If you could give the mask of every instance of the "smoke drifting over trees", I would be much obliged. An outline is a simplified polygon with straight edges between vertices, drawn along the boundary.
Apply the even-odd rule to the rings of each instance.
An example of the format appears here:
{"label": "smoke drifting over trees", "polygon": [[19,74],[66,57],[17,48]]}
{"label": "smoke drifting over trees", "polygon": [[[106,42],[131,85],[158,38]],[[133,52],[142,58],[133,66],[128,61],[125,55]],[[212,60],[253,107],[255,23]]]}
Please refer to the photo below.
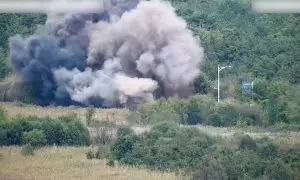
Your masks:
{"label": "smoke drifting over trees", "polygon": [[10,58],[13,69],[21,78],[24,84],[32,87],[34,99],[37,103],[46,105],[53,103],[60,105],[69,105],[73,104],[112,107],[127,104],[133,104],[152,100],[159,97],[180,96],[190,95],[193,91],[193,82],[200,71],[199,69],[203,56],[203,49],[187,28],[185,21],[177,17],[171,5],[157,0],[148,1],[128,0],[112,0],[103,2],[103,11],[96,14],[48,14],[47,22],[32,37],[24,38],[18,35],[10,39]]}

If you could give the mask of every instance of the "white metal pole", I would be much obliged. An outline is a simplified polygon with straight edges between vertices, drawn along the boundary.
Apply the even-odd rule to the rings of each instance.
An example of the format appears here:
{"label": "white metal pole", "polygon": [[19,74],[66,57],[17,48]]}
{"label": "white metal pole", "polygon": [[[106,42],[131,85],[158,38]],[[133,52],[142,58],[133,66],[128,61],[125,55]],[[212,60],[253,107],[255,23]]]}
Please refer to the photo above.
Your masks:
{"label": "white metal pole", "polygon": [[220,100],[220,84],[219,80],[220,82],[220,76],[219,78],[220,74],[219,76],[220,72],[220,68],[218,63],[218,103]]}

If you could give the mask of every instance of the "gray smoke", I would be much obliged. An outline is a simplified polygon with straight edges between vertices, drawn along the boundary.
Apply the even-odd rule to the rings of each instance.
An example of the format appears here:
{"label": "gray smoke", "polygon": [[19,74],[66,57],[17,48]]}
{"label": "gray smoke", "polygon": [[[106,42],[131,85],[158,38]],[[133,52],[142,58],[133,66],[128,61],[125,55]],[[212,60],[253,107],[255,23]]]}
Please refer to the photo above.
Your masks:
{"label": "gray smoke", "polygon": [[[56,103],[64,105],[75,104],[104,106],[109,107],[150,101],[156,98],[174,96],[185,96],[193,93],[193,82],[200,71],[200,65],[203,58],[203,50],[199,43],[188,29],[185,21],[177,16],[170,4],[156,0],[149,1],[127,0],[102,0],[103,10],[96,14],[49,14],[46,24],[38,30],[39,34],[23,40],[19,35],[10,40],[11,56],[11,61],[15,72],[20,75],[25,85],[30,85],[35,91],[35,100],[40,104]],[[40,34],[44,30],[44,35]]]}

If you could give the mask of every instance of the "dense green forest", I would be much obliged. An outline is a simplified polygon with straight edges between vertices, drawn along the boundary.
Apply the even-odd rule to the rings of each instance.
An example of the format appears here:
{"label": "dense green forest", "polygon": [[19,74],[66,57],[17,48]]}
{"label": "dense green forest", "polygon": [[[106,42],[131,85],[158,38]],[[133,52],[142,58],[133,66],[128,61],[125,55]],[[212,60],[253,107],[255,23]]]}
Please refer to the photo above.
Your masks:
{"label": "dense green forest", "polygon": [[[299,71],[300,67],[300,52],[298,48],[300,47],[300,18],[299,14],[257,14],[251,10],[250,0],[170,0],[178,15],[185,19],[189,27],[192,31],[200,40],[205,52],[205,60],[201,67],[203,72],[195,82],[195,88],[198,93],[211,94],[216,95],[217,64],[225,65],[229,64],[233,67],[221,72],[222,81],[221,86],[221,98],[233,98],[246,103],[253,102],[260,105],[266,113],[269,119],[274,122],[278,121],[299,123],[300,89],[300,75]],[[18,34],[28,35],[33,34],[38,24],[42,24],[46,21],[46,16],[42,14],[0,14],[0,77],[3,78],[11,71],[8,61],[9,52],[8,45],[9,37]],[[241,81],[254,81],[254,86],[253,91],[247,94],[242,93],[241,88]]]}

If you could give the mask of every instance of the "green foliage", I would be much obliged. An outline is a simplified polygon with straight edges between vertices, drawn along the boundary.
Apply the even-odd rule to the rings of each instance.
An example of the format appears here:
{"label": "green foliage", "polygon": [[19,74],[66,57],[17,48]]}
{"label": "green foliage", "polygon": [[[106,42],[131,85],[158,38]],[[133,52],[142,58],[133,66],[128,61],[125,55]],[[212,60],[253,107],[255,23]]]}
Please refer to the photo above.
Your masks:
{"label": "green foliage", "polygon": [[[180,100],[175,98],[171,98],[167,100],[159,100],[155,102],[151,103],[142,104],[138,105],[137,109],[137,113],[135,115],[135,122],[145,125],[158,123],[159,122],[166,121],[181,122],[183,118],[184,117],[181,117],[179,113],[183,111],[183,101]],[[128,121],[132,121],[131,119]],[[131,117],[128,118],[132,118],[132,115]]]}
{"label": "green foliage", "polygon": [[194,83],[194,85],[196,93],[205,94],[209,93],[210,91],[211,93],[211,85],[208,78],[204,73],[200,73],[200,74],[196,79]]}
{"label": "green foliage", "polygon": [[[79,119],[73,116],[66,116],[58,118],[57,119],[48,117],[40,118],[35,116],[31,116],[25,117],[19,116],[11,120],[7,120],[0,123],[0,145],[18,145],[22,144],[22,137],[25,142],[29,141],[35,143],[39,142],[40,144],[45,139],[47,145],[54,145],[52,144],[61,145],[69,145],[80,146],[89,144],[89,133],[86,127],[81,123]],[[39,137],[39,139],[35,139],[35,136]]]}
{"label": "green foliage", "polygon": [[[193,128],[180,128],[174,124],[166,123],[162,123],[152,128],[150,132],[144,134],[140,138],[133,134],[129,134],[124,136],[117,136],[117,139],[111,150],[113,157],[120,162],[124,164],[137,165],[144,164],[154,169],[164,170],[169,169],[174,169],[186,167],[190,166],[197,167],[197,160],[203,156],[208,149],[212,144],[213,140],[206,135]],[[193,157],[188,157],[184,154],[194,154]]]}
{"label": "green foliage", "polygon": [[95,158],[98,159],[108,159],[110,154],[109,149],[109,147],[107,146],[99,146],[95,154]]}
{"label": "green foliage", "polygon": [[6,120],[7,114],[6,116],[6,112],[4,108],[0,107],[0,122]]}
{"label": "green foliage", "polygon": [[176,13],[187,21],[188,27],[192,30],[195,35],[199,36],[201,43],[205,50],[205,60],[203,66],[203,70],[208,76],[212,80],[217,78],[216,67],[216,63],[231,63],[233,66],[229,73],[239,76],[244,73],[250,73],[257,77],[276,80],[282,78],[286,79],[294,84],[300,81],[299,76],[296,70],[299,66],[299,58],[300,54],[297,49],[300,37],[299,32],[299,16],[295,14],[260,14],[252,11],[250,0],[217,0],[203,1],[187,0],[183,1],[179,0],[170,0],[176,9]]}
{"label": "green foliage", "polygon": [[244,135],[246,136],[243,136],[240,142],[239,147],[241,149],[245,149],[254,150],[254,152],[257,148],[257,145],[255,141],[248,135]]}
{"label": "green foliage", "polygon": [[224,168],[221,162],[213,157],[209,156],[205,156],[201,165],[201,168],[200,168],[193,173],[192,180],[227,180],[228,178]]}
{"label": "green foliage", "polygon": [[107,166],[114,167],[115,166],[115,162],[113,158],[109,158],[107,162],[106,163]]}
{"label": "green foliage", "polygon": [[0,78],[2,78],[7,75],[10,70],[10,66],[9,68],[8,65],[7,61],[9,52],[8,48],[9,44],[9,38],[17,34],[20,34],[26,36],[34,33],[37,27],[37,24],[44,24],[46,17],[45,15],[35,14],[2,14],[4,13],[0,14]]}
{"label": "green foliage", "polygon": [[285,163],[290,165],[294,172],[294,176],[296,177],[300,177],[300,151],[296,149],[297,150],[292,150],[282,153],[281,156],[283,160]]}
{"label": "green foliage", "polygon": [[95,109],[93,108],[88,108],[85,115],[86,117],[86,121],[88,126],[92,125],[90,124],[95,120],[93,119],[95,114]]}
{"label": "green foliage", "polygon": [[[249,105],[245,104],[235,101],[226,101],[218,103],[216,101],[212,96],[208,95],[195,95],[190,97],[187,99],[182,100],[174,99],[163,100],[146,104],[139,105],[136,114],[139,114],[139,118],[138,122],[142,124],[153,124],[164,121],[171,122],[175,122],[179,123],[192,125],[199,124],[203,124],[217,126],[231,126],[235,125],[239,122],[243,122],[247,125],[261,125],[263,122],[263,113],[260,106],[256,104]],[[166,114],[170,114],[169,118],[166,119],[164,118]]]}
{"label": "green foliage", "polygon": [[92,150],[88,150],[87,154],[86,152],[86,157],[87,159],[91,159],[95,158],[95,155],[93,151]]}
{"label": "green foliage", "polygon": [[267,119],[267,123],[272,125],[273,124],[283,123],[290,124],[300,124],[300,108],[299,104],[300,102],[299,95],[300,85],[292,85],[289,83],[282,81],[273,82],[269,82],[265,80],[260,79],[254,82],[254,99],[262,105],[265,111]]}
{"label": "green foliage", "polygon": [[192,175],[192,179],[230,179],[234,180],[239,179],[291,179],[297,175],[297,155],[288,155],[280,153],[277,146],[267,139],[255,140],[247,136],[243,136],[237,144],[232,144],[228,147],[226,141],[228,140],[222,138],[218,139],[213,138],[200,131],[196,128],[181,127],[175,124],[163,122],[154,126],[150,131],[139,135],[135,135],[128,128],[125,133],[118,132],[117,140],[111,148],[110,162],[116,161],[126,165],[145,166],[155,170],[178,171],[183,171],[188,175]]}
{"label": "green foliage", "polygon": [[97,145],[106,145],[111,144],[111,143],[113,139],[115,129],[110,127],[93,127],[92,132],[93,130],[93,137],[91,138],[92,144]]}
{"label": "green foliage", "polygon": [[34,130],[27,132],[24,133],[22,137],[22,144],[28,144],[32,146],[34,148],[40,147],[45,145],[46,143],[45,135],[44,135],[43,131],[35,129]]}
{"label": "green foliage", "polygon": [[35,149],[32,145],[28,144],[27,144],[23,146],[21,153],[25,156],[33,156],[34,155],[34,151]]}
{"label": "green foliage", "polygon": [[117,137],[116,142],[111,148],[111,153],[114,159],[115,159],[125,164],[131,164],[131,165],[135,163],[133,158],[131,155],[133,146],[136,140],[136,137],[131,129],[126,127],[121,127],[117,132]]}
{"label": "green foliage", "polygon": [[86,152],[86,158],[89,159],[109,159],[110,157],[109,147],[107,146],[99,146],[97,150],[95,152],[91,149],[88,150],[88,152]]}
{"label": "green foliage", "polygon": [[274,159],[267,167],[265,172],[265,176],[269,177],[269,179],[276,180],[288,180],[292,179],[292,173],[290,167],[283,162],[279,159]]}

